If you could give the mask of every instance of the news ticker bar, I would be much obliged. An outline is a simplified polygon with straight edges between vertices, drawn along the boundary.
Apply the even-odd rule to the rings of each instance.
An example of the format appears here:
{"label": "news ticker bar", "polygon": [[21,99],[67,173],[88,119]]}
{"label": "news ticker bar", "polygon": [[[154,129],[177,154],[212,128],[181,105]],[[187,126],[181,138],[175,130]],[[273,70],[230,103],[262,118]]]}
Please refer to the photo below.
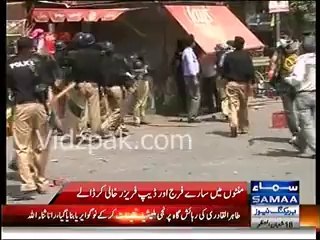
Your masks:
{"label": "news ticker bar", "polygon": [[63,187],[61,192],[56,195],[51,202],[51,204],[63,204],[96,205],[100,204],[119,205],[135,204],[154,205],[166,204],[195,205],[247,205],[248,201],[248,182],[72,182]]}
{"label": "news ticker bar", "polygon": [[[250,209],[248,205],[246,207],[242,206],[196,205],[144,205],[139,205],[43,205],[10,205],[2,206],[2,222],[3,226],[172,226],[204,226],[227,227],[249,227],[252,223],[254,228],[257,224],[262,224],[269,220],[271,225],[273,222],[282,223],[278,226],[262,226],[258,228],[283,228],[306,227],[311,227],[320,229],[320,206],[300,205],[298,224],[285,223],[283,218],[278,219],[275,217],[263,217],[259,223],[251,217]],[[287,218],[290,223],[291,218]]]}
{"label": "news ticker bar", "polygon": [[245,239],[288,239],[292,240],[299,239],[316,239],[316,233],[314,229],[300,229],[276,231],[264,230],[257,230],[245,228],[231,229],[233,228],[221,229],[200,227],[202,228],[151,228],[138,228],[134,227],[128,228],[106,228],[102,227],[98,228],[91,227],[71,228],[66,227],[62,228],[58,227],[54,228],[40,227],[17,228],[13,227],[2,227],[2,239],[10,240],[17,239],[99,239],[179,239],[236,239],[240,240]]}
{"label": "news ticker bar", "polygon": [[169,205],[111,205],[47,205],[49,206],[38,205],[28,206],[24,205],[8,206],[3,206],[3,226],[53,226],[57,225],[66,226],[155,226],[231,226],[244,227],[249,226],[249,220],[250,218],[248,208],[210,205],[177,205],[173,206]]}

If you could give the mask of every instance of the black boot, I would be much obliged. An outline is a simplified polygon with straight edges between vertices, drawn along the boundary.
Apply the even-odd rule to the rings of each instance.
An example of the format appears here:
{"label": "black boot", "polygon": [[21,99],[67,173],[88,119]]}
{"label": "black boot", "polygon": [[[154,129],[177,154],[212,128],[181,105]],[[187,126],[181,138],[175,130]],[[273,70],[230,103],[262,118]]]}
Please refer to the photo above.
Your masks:
{"label": "black boot", "polygon": [[238,136],[237,127],[231,127],[231,137],[236,138]]}

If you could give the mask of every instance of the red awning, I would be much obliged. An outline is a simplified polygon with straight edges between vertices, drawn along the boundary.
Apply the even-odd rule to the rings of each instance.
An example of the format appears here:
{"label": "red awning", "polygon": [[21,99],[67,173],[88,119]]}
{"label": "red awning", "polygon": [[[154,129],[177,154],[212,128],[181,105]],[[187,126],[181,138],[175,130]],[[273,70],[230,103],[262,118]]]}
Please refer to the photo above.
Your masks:
{"label": "red awning", "polygon": [[123,13],[131,9],[126,8],[114,9],[70,9],[48,8],[35,8],[32,13],[32,17],[35,22],[47,22],[51,21],[56,23],[65,21],[72,22],[78,22],[83,21],[92,22],[96,22],[100,20],[103,21],[112,21],[116,19]]}
{"label": "red awning", "polygon": [[216,44],[224,43],[229,40],[233,40],[235,36],[242,36],[245,40],[245,49],[257,49],[262,47],[265,45],[225,6],[201,6],[165,5],[166,8],[187,32],[194,35],[196,41],[203,50],[207,53],[213,52]]}

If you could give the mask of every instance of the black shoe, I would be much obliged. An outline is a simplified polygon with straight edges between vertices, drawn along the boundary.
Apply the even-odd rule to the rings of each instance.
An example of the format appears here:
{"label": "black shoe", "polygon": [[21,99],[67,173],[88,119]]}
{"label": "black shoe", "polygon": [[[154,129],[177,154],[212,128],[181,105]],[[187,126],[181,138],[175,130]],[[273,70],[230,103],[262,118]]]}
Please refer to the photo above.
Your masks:
{"label": "black shoe", "polygon": [[297,140],[293,141],[292,141],[291,145],[302,154],[306,152],[307,149],[300,146],[298,142],[297,141]]}
{"label": "black shoe", "polygon": [[201,123],[201,120],[197,119],[190,119],[189,118],[188,123]]}
{"label": "black shoe", "polygon": [[240,130],[239,129],[238,134],[243,135],[248,134],[248,131],[246,130]]}
{"label": "black shoe", "polygon": [[114,133],[114,137],[118,138],[125,137],[129,136],[129,133],[123,132],[120,130],[116,130]]}
{"label": "black shoe", "polygon": [[125,128],[127,127],[122,127],[124,128],[121,128],[122,132],[129,132],[129,129]]}
{"label": "black shoe", "polygon": [[100,135],[101,139],[105,140],[108,139],[112,138],[112,134],[108,133],[104,133]]}
{"label": "black shoe", "polygon": [[143,125],[149,125],[150,123],[146,121],[141,121],[140,124]]}
{"label": "black shoe", "polygon": [[16,160],[11,160],[9,164],[8,168],[13,171],[18,171],[18,168]]}
{"label": "black shoe", "polygon": [[231,127],[231,137],[236,138],[238,136],[237,127]]}
{"label": "black shoe", "polygon": [[56,135],[60,137],[64,135],[64,132],[61,130],[57,130],[57,131]]}

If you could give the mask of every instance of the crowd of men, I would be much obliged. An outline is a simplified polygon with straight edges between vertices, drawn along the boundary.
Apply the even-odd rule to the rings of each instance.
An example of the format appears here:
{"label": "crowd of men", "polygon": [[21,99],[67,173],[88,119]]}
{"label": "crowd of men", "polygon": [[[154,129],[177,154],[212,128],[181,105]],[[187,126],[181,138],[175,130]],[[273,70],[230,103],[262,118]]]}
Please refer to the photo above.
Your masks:
{"label": "crowd of men", "polygon": [[[48,180],[45,173],[50,143],[44,149],[42,144],[49,134],[50,124],[62,134],[68,134],[70,142],[77,143],[81,135],[89,135],[91,140],[113,136],[118,137],[125,136],[129,133],[124,123],[126,112],[122,104],[128,96],[134,94],[133,120],[136,126],[147,124],[145,116],[149,88],[148,75],[148,66],[142,56],[134,55],[127,58],[116,53],[112,42],[96,42],[93,34],[81,32],[75,35],[69,44],[57,40],[55,55],[37,53],[32,39],[24,36],[17,41],[17,55],[8,58],[7,77],[8,87],[14,107],[13,136],[19,174],[22,182],[21,191],[26,193],[35,192],[45,192],[48,186]],[[216,61],[211,67],[216,72],[214,76],[200,64],[194,50],[195,44],[194,38],[191,34],[185,40],[181,40],[175,59],[178,94],[182,100],[182,104],[188,114],[188,123],[200,122],[198,118],[201,98],[200,83],[200,72],[207,83],[207,87],[216,99],[215,107],[217,112],[222,112],[230,126],[230,137],[236,137],[240,134],[247,134],[249,130],[248,107],[248,99],[255,86],[255,73],[251,55],[244,49],[245,41],[240,35],[228,42],[216,46]],[[303,153],[309,146],[315,153],[315,36],[307,36],[302,43],[302,48],[294,47],[295,42],[288,38],[282,38],[271,60],[272,64],[269,74],[270,81],[280,92],[292,136],[290,143]]]}
{"label": "crowd of men", "polygon": [[[200,101],[200,85],[198,77],[201,69],[202,83],[205,89],[203,98],[209,99],[209,110],[222,113],[229,121],[231,133],[231,137],[237,137],[238,134],[244,134],[248,133],[249,126],[248,113],[248,97],[251,96],[256,88],[255,73],[253,62],[248,52],[244,50],[244,46],[245,42],[243,38],[238,36],[232,41],[228,41],[224,44],[217,45],[215,49],[216,55],[215,61],[208,65],[207,63],[199,67],[199,62],[193,49],[194,45],[194,40],[191,34],[184,44],[180,41],[178,45],[178,49],[175,55],[176,63],[176,76],[178,91],[183,103],[188,102],[184,98],[189,97],[190,101],[190,105],[182,105],[187,109],[189,122],[199,122],[197,118]],[[303,41],[294,40],[286,35],[282,35],[271,58],[270,67],[268,74],[269,82],[280,96],[282,101],[285,115],[292,137],[289,142],[302,153],[309,147],[315,153],[315,93],[316,89],[315,82],[315,50],[316,46],[315,39],[315,35],[305,35]],[[215,104],[212,104],[212,96],[214,94]]]}
{"label": "crowd of men", "polygon": [[54,56],[46,53],[38,53],[31,38],[22,36],[17,42],[17,55],[9,58],[7,68],[7,82],[13,104],[13,134],[14,144],[17,160],[17,169],[23,182],[21,192],[45,191],[46,187],[45,169],[48,158],[48,145],[45,150],[41,144],[46,141],[49,131],[49,123],[63,134],[67,134],[71,142],[76,143],[83,139],[83,135],[87,135],[90,141],[101,138],[117,137],[126,136],[128,131],[124,124],[124,113],[121,108],[124,99],[130,94],[135,94],[135,102],[133,108],[133,118],[135,125],[146,124],[145,113],[149,90],[148,81],[148,68],[142,56],[134,55],[126,58],[114,52],[114,45],[110,42],[97,43],[92,33],[80,33],[75,35],[72,42],[67,45],[63,42],[56,42],[56,52]]}
{"label": "crowd of men", "polygon": [[[180,49],[180,54],[176,54],[176,77],[179,93],[182,98],[182,103],[188,103],[183,106],[188,109],[188,123],[201,122],[198,118],[201,96],[200,85],[200,80],[205,87],[206,93],[203,97],[207,97],[211,111],[221,112],[226,119],[229,119],[231,132],[231,137],[237,137],[238,133],[243,134],[247,134],[249,125],[248,120],[248,112],[247,107],[248,97],[254,85],[254,74],[255,72],[252,60],[248,52],[244,50],[245,41],[242,37],[238,36],[233,40],[226,43],[217,45],[215,49],[216,53],[216,61],[211,63],[200,64],[194,51],[195,42],[193,36],[191,35],[185,40],[184,44],[179,42],[182,46]],[[212,101],[212,94],[216,100],[214,105]],[[202,76],[201,81],[198,77]]]}

